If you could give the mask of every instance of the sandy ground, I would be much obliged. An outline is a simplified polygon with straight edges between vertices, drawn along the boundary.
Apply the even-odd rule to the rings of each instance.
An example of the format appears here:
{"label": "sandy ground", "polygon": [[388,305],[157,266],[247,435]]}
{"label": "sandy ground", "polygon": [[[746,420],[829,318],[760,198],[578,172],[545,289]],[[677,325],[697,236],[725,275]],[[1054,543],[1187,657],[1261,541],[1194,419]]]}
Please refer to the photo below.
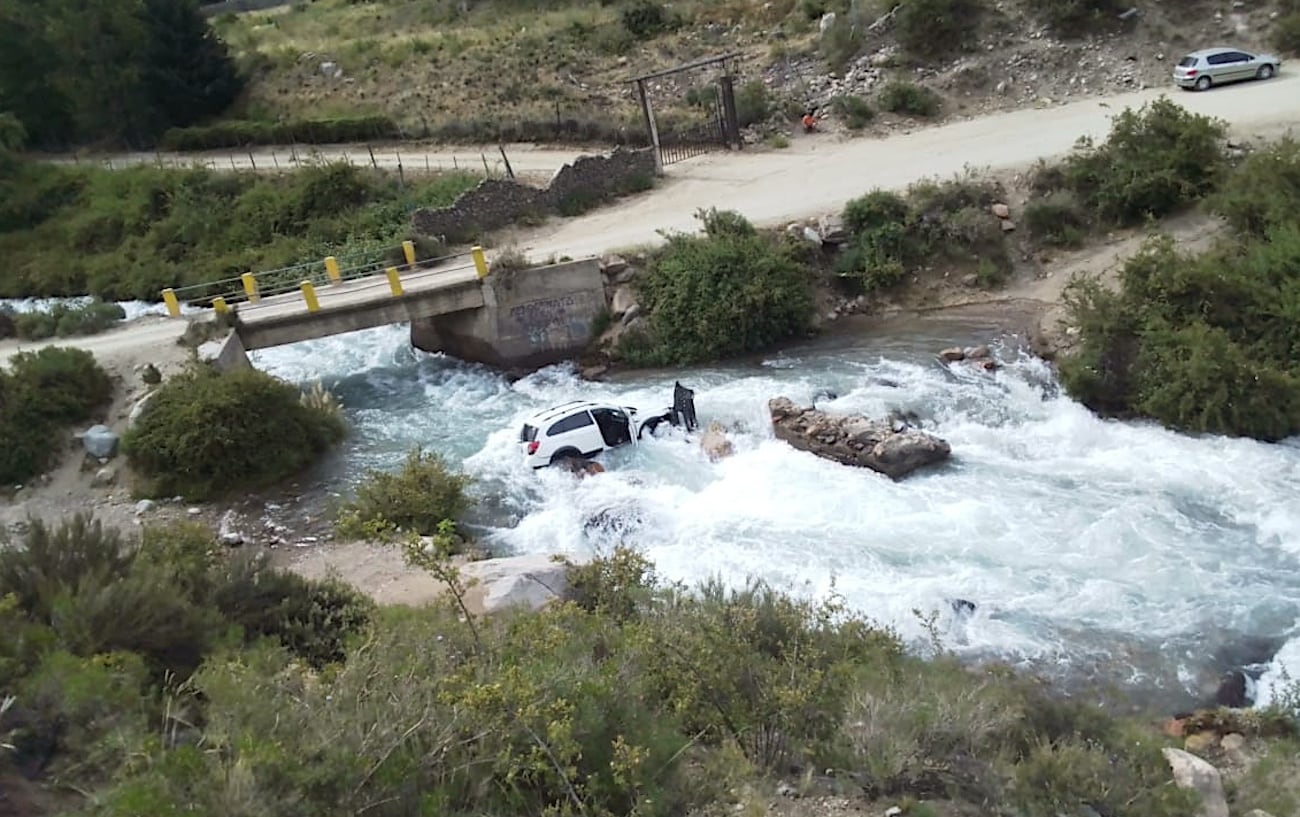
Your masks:
{"label": "sandy ground", "polygon": [[[130,495],[128,477],[121,457],[107,464],[87,459],[73,432],[85,429],[69,429],[67,443],[69,452],[59,467],[8,497],[0,496],[0,532],[22,523],[29,516],[54,521],[75,511],[91,511],[106,524],[128,530],[146,518],[154,522],[191,516],[187,507],[176,503],[161,504],[145,518],[135,516],[136,502]],[[99,421],[120,433],[124,432],[131,407],[147,391],[136,368],[151,362],[166,376],[179,370],[188,358],[188,351],[177,343],[186,326],[186,321],[146,316],[102,335],[35,342],[8,340],[0,342],[0,366],[6,365],[12,355],[21,351],[34,351],[47,346],[69,346],[90,350],[116,383],[114,401],[101,417],[85,424],[87,428]],[[91,483],[96,472],[105,465],[118,473],[109,485],[97,486]],[[11,491],[19,486],[4,486]]]}

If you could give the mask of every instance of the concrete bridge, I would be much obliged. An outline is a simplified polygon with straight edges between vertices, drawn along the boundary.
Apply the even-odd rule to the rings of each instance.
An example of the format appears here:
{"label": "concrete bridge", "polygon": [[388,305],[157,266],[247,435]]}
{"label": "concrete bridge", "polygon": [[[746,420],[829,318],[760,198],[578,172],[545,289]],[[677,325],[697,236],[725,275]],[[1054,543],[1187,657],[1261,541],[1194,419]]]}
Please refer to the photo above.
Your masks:
{"label": "concrete bridge", "polygon": [[408,262],[399,266],[342,269],[337,259],[329,258],[319,264],[241,276],[235,279],[162,292],[172,317],[181,317],[180,303],[189,299],[211,305],[219,315],[228,315],[235,329],[217,357],[222,366],[246,364],[245,352],[397,323],[410,323],[412,344],[423,351],[443,352],[463,360],[484,363],[516,375],[576,356],[593,340],[593,325],[607,307],[606,285],[599,260],[593,257],[519,269],[490,270],[482,249],[476,248],[468,255],[417,262],[410,242],[402,247]]}

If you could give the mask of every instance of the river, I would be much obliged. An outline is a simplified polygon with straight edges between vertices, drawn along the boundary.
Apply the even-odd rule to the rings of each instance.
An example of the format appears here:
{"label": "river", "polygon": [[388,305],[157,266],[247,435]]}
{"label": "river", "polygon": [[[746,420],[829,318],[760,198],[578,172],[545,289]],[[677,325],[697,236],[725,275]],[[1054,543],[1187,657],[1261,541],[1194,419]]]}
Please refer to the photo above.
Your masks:
{"label": "river", "polygon": [[[343,492],[368,468],[392,468],[416,444],[441,452],[474,476],[482,504],[472,528],[493,553],[601,553],[622,542],[644,551],[665,578],[693,583],[712,576],[737,585],[751,576],[799,594],[839,593],[851,607],[893,627],[920,649],[929,641],[928,615],[945,647],[970,658],[999,658],[1061,678],[1113,682],[1166,708],[1205,700],[1223,669],[1253,663],[1254,691],[1265,702],[1288,666],[1300,669],[1300,441],[1281,444],[1175,434],[1151,424],[1100,420],[1059,392],[1049,366],[1022,351],[1014,337],[999,337],[995,322],[969,316],[928,319],[824,339],[739,363],[586,383],[567,367],[553,367],[512,383],[487,369],[410,350],[405,327],[391,327],[253,353],[256,366],[298,383],[324,382],[341,397],[354,434],[320,474],[330,491]],[[736,455],[715,464],[683,437],[670,437],[606,456],[607,474],[580,481],[568,474],[525,471],[516,446],[519,419],[532,410],[576,398],[613,399],[648,410],[666,407],[676,379],[695,389],[698,417],[732,426]],[[898,483],[795,451],[773,438],[765,413],[766,399],[781,394],[805,404],[823,390],[839,395],[821,408],[876,416],[895,408],[915,412],[953,447],[952,464]],[[937,348],[990,341],[1005,366],[994,375],[935,360]],[[957,612],[955,599],[975,602],[974,613]]]}

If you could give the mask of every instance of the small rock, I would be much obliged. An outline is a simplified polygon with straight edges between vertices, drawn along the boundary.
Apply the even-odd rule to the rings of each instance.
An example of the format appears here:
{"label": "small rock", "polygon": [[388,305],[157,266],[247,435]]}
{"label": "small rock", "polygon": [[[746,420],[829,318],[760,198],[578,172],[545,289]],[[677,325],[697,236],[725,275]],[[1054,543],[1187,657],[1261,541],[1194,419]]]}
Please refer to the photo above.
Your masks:
{"label": "small rock", "polygon": [[823,240],[820,234],[813,228],[804,226],[802,229],[802,238],[809,243],[820,247],[823,243]]}
{"label": "small rock", "polygon": [[117,452],[119,437],[110,429],[103,425],[95,425],[81,435],[85,449],[91,456],[101,459],[112,458]]}
{"label": "small rock", "polygon": [[1184,742],[1184,748],[1189,752],[1196,754],[1202,754],[1214,747],[1218,740],[1217,735],[1212,732],[1206,731],[1201,731],[1188,736]]}
{"label": "small rock", "polygon": [[1219,771],[1206,761],[1188,752],[1172,748],[1163,748],[1163,753],[1171,769],[1176,785],[1181,788],[1195,790],[1201,797],[1201,806],[1197,813],[1199,817],[1230,817]]}
{"label": "small rock", "polygon": [[956,362],[964,360],[966,355],[963,349],[956,347],[951,347],[939,351],[939,357],[944,360],[950,362]]}
{"label": "small rock", "polygon": [[821,17],[819,21],[819,35],[825,36],[830,29],[835,24],[836,18],[835,12],[826,12]]}
{"label": "small rock", "polygon": [[622,318],[622,322],[624,325],[628,325],[643,314],[643,308],[638,304],[633,304],[624,314]]}
{"label": "small rock", "polygon": [[727,438],[724,430],[720,423],[713,421],[701,436],[700,443],[701,447],[711,461],[716,462],[734,453],[734,447],[731,441]]}
{"label": "small rock", "polygon": [[798,791],[792,786],[783,781],[776,786],[776,793],[780,796],[790,798],[797,798],[799,795]]}
{"label": "small rock", "polygon": [[191,507],[187,509],[187,514],[192,517],[195,517],[201,514],[202,512],[201,508],[197,507]]}
{"label": "small rock", "polygon": [[101,487],[110,485],[115,482],[117,475],[116,469],[110,466],[106,466],[98,470],[92,478],[92,485]]}
{"label": "small rock", "polygon": [[893,806],[884,811],[884,817],[900,817],[903,813],[902,807],[897,806]]}
{"label": "small rock", "polygon": [[977,274],[971,273],[962,276],[960,280],[961,285],[968,288],[973,288],[978,286],[979,279]]}
{"label": "small rock", "polygon": [[611,254],[601,259],[601,268],[604,273],[609,276],[616,276],[625,271],[629,268],[629,264],[622,256]]}
{"label": "small rock", "polygon": [[1260,809],[1253,809],[1245,814],[1244,817],[1274,817],[1271,814]]}
{"label": "small rock", "polygon": [[157,385],[161,383],[162,379],[161,372],[151,363],[145,365],[141,371],[141,378],[143,383],[147,385]]}
{"label": "small rock", "polygon": [[1002,232],[1011,232],[1015,230],[1016,226],[1014,222],[1008,219],[1004,219],[1000,221]]}
{"label": "small rock", "polygon": [[218,529],[218,537],[222,543],[232,547],[241,545],[245,542],[245,538],[242,533],[237,530],[235,526],[235,515],[233,510],[228,510],[223,515],[220,521]]}
{"label": "small rock", "polygon": [[1008,219],[1010,216],[1010,210],[1007,204],[1001,203],[996,203],[991,206],[991,213],[1000,219]]}
{"label": "small rock", "polygon": [[144,499],[136,503],[134,512],[136,516],[142,516],[154,510],[155,504],[152,500]]}
{"label": "small rock", "polygon": [[963,355],[968,359],[979,360],[988,358],[992,355],[988,345],[979,345],[965,350]]}
{"label": "small rock", "polygon": [[631,286],[624,286],[616,290],[611,301],[610,312],[611,316],[615,318],[622,318],[632,307],[636,306],[636,293]]}
{"label": "small rock", "polygon": [[1246,740],[1242,734],[1238,733],[1230,733],[1221,738],[1220,745],[1223,751],[1230,754],[1236,754],[1242,752],[1245,746]]}

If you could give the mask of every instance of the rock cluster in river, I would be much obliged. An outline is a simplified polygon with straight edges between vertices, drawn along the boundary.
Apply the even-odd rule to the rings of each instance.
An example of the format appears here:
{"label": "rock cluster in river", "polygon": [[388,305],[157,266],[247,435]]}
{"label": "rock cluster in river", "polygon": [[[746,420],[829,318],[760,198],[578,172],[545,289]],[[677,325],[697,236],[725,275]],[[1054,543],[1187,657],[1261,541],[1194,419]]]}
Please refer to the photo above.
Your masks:
{"label": "rock cluster in river", "polygon": [[768,407],[776,437],[796,448],[845,465],[869,468],[896,480],[906,476],[921,468],[947,460],[952,453],[947,442],[935,436],[899,423],[874,420],[858,415],[835,415],[815,409],[798,407],[786,397],[777,397],[769,401]]}

